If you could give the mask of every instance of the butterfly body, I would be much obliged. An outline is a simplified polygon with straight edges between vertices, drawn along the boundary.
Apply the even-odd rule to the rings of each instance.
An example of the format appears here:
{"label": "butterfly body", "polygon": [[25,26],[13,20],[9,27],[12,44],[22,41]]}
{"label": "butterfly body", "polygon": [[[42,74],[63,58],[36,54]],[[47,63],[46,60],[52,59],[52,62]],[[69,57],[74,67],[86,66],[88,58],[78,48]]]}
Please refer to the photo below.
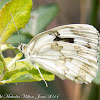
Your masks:
{"label": "butterfly body", "polygon": [[43,32],[36,36],[30,41],[28,45],[22,44],[18,47],[20,51],[22,51],[25,55],[26,59],[35,65],[35,62],[40,64],[43,69],[48,71],[56,75],[62,79],[70,79],[75,82],[78,83],[89,83],[93,80],[97,73],[98,69],[98,50],[99,38],[99,34],[98,32],[93,26],[85,24],[73,24],[69,25],[66,25],[57,27],[47,31]]}

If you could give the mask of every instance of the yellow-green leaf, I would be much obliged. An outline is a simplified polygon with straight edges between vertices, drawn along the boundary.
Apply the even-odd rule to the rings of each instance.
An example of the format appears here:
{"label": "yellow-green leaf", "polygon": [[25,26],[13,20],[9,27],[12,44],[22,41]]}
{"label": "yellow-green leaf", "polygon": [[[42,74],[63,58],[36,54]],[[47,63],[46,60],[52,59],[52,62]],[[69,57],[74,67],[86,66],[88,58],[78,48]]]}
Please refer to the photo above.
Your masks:
{"label": "yellow-green leaf", "polygon": [[11,0],[0,0],[0,9],[8,2]]}
{"label": "yellow-green leaf", "polygon": [[5,51],[7,49],[14,49],[16,47],[14,47],[10,44],[4,44],[2,45],[1,46],[1,51]]}
{"label": "yellow-green leaf", "polygon": [[[37,69],[32,65],[28,62],[24,61],[18,61],[17,63],[16,61],[16,65],[14,62],[11,63],[14,63],[10,66],[10,70],[8,67],[8,70],[7,70],[5,75],[0,83],[1,84],[9,83],[22,82],[26,82],[39,81],[43,80],[40,75]],[[54,80],[55,76],[52,74],[48,72],[43,70],[43,69],[40,68],[40,70],[45,80],[50,81]],[[7,64],[8,65],[11,61],[14,61],[12,60],[16,58],[16,57],[14,58],[5,58],[5,60]],[[19,56],[19,59],[21,57],[20,54],[16,56]]]}
{"label": "yellow-green leaf", "polygon": [[[16,29],[15,25],[18,27],[16,28],[18,29],[23,28],[28,21],[30,17],[30,13],[32,5],[32,0],[12,0],[9,2],[4,6],[3,7],[0,11],[0,35],[1,37],[0,42],[5,42],[13,33],[14,31],[15,33]],[[14,22],[13,20],[14,17]],[[11,17],[13,16],[13,18]],[[13,23],[15,22],[15,24]],[[11,15],[12,13],[12,16]]]}

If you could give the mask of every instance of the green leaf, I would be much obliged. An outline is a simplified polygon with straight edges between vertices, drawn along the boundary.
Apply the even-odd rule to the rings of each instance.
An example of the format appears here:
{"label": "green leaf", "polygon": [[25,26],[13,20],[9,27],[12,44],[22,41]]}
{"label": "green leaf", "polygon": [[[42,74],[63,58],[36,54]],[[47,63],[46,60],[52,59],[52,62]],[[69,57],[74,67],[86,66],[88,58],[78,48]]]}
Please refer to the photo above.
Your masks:
{"label": "green leaf", "polygon": [[99,69],[96,77],[93,81],[95,84],[99,84],[100,86],[100,67]]}
{"label": "green leaf", "polygon": [[98,58],[98,68],[99,66],[98,71],[96,77],[96,79],[95,77],[93,81],[95,84],[99,84],[100,86],[100,47],[99,45],[99,49],[98,53],[99,51]]}
{"label": "green leaf", "polygon": [[1,51],[4,51],[8,49],[14,49],[16,47],[14,47],[10,44],[4,44],[2,45],[1,46]]}
{"label": "green leaf", "polygon": [[[5,65],[5,63],[1,50],[1,44],[0,46],[0,64]],[[0,68],[2,67],[1,65]]]}
{"label": "green leaf", "polygon": [[[8,4],[4,6],[0,12],[0,26],[1,24],[0,31],[1,39],[0,41],[1,43],[6,41],[11,34],[12,36],[12,34],[16,29],[15,25],[17,26],[18,29],[24,27],[27,21],[28,21],[29,15],[29,9],[32,7],[28,5],[33,5],[32,4],[32,3],[30,4],[30,1],[32,0],[24,0],[24,2],[20,1],[22,0],[16,1],[18,0],[13,0],[8,3]],[[14,58],[5,58],[5,60],[1,54],[1,56],[6,64],[4,65],[7,65],[6,72],[6,74],[4,69],[3,74],[1,74],[2,78],[1,79],[0,84],[10,83],[21,82],[26,82],[37,81],[41,81],[42,79],[38,71],[34,66],[29,63],[24,61],[20,61],[16,62],[16,60],[19,60],[22,56],[22,54],[21,53],[17,54]],[[48,72],[47,72],[40,68],[40,70],[45,80],[50,81],[54,80],[54,75]],[[3,46],[5,45],[1,46],[0,46],[2,49],[2,51],[8,49],[6,48],[10,48],[12,49],[11,45],[9,46],[7,45]],[[19,41],[17,40],[19,37],[17,38],[15,37],[19,35],[16,35],[14,33],[13,38],[13,42]],[[0,64],[2,66],[0,71],[1,71],[0,73],[2,73],[2,68],[4,67],[3,63]],[[22,40],[27,40],[27,38],[22,36],[21,34]],[[13,22],[13,20],[11,14],[13,15],[14,20]],[[16,8],[17,6],[17,9],[14,10],[14,6]],[[7,12],[7,14],[3,13],[6,12]],[[27,6],[28,6],[30,7],[27,8]],[[15,23],[14,25],[14,21],[15,21]],[[23,16],[24,14],[24,18]],[[2,61],[2,59],[0,60]],[[28,12],[27,10],[28,9]]]}
{"label": "green leaf", "polygon": [[51,22],[55,17],[58,13],[59,9],[57,4],[46,4],[48,5],[40,6],[40,7],[36,9],[31,12],[31,17],[28,23],[27,25],[26,23],[26,28],[24,29],[20,29],[24,32],[22,33],[28,33],[32,35],[33,36],[37,35],[39,33],[44,30],[47,26],[47,25],[51,23]]}
{"label": "green leaf", "polygon": [[[8,43],[12,43],[13,41],[13,45],[16,46],[18,46],[17,42],[18,44],[19,42],[21,37],[22,42],[28,44],[26,43],[30,43],[29,42],[32,38],[33,37],[27,34],[23,35],[19,30],[20,34],[20,38],[19,39],[18,33],[13,34],[6,42]],[[17,44],[17,45],[16,45],[16,44]]]}
{"label": "green leaf", "polygon": [[[8,64],[7,66],[8,70],[0,83],[2,84],[9,83],[24,82],[39,81],[43,80],[42,79],[38,71],[34,66],[29,63],[25,61],[20,61],[16,62],[16,67],[14,61],[20,58],[21,56],[21,54],[19,54],[14,58],[5,58],[6,64]],[[45,80],[50,81],[54,80],[54,75],[48,72],[47,72],[40,68],[40,70]],[[9,62],[11,66],[10,66],[8,69]]]}
{"label": "green leaf", "polygon": [[[12,0],[5,5],[3,7],[0,11],[0,73],[1,73],[0,76],[0,82],[3,77],[4,79],[4,75],[8,75],[4,73],[9,71],[8,70],[6,67],[5,59],[4,58],[1,51],[2,49],[2,51],[7,49],[10,48],[8,49],[12,49],[14,48],[10,45],[1,45],[3,43],[16,31],[16,27],[17,25],[17,29],[23,28],[28,21],[30,17],[30,13],[32,5],[32,0],[24,0],[24,3],[23,0]],[[20,58],[16,56],[13,60],[10,61],[8,65],[11,66],[12,66],[13,62],[14,64],[16,59],[20,59]]]}
{"label": "green leaf", "polygon": [[0,9],[8,2],[11,0],[0,0]]}
{"label": "green leaf", "polygon": [[[10,59],[10,58],[6,60],[7,68],[9,70],[11,70],[13,66],[13,64],[15,64],[17,60],[18,60],[22,57],[22,53],[18,53],[13,59]],[[6,59],[6,58],[5,57],[5,59]],[[10,61],[10,62],[9,63],[9,61]]]}
{"label": "green leaf", "polygon": [[99,70],[97,75],[95,79],[93,81],[94,83],[99,84],[100,84],[100,70]]}
{"label": "green leaf", "polygon": [[[13,33],[14,31],[15,33],[16,29],[15,25],[18,27],[17,28],[17,29],[24,28],[25,25],[28,21],[30,17],[30,12],[32,5],[32,0],[23,0],[25,1],[21,0],[12,0],[9,2],[1,9],[0,14],[0,35],[1,37],[0,42],[5,42]],[[15,20],[13,21],[12,17],[13,16],[14,19]],[[15,21],[15,24],[14,23],[14,22]],[[12,16],[11,15],[12,13]]]}
{"label": "green leaf", "polygon": [[1,50],[1,44],[0,47],[0,81],[1,81],[5,74],[6,70],[6,64],[3,56]]}

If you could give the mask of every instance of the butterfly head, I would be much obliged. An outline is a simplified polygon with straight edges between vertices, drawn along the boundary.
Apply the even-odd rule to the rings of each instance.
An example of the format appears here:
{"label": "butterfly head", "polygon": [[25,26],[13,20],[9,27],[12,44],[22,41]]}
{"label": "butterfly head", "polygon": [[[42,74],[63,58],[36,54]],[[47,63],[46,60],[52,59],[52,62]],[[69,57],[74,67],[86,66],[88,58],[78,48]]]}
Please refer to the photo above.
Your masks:
{"label": "butterfly head", "polygon": [[25,44],[21,44],[23,43],[19,44],[18,48],[20,52],[21,50],[22,54],[23,52],[24,54],[27,47],[27,45]]}

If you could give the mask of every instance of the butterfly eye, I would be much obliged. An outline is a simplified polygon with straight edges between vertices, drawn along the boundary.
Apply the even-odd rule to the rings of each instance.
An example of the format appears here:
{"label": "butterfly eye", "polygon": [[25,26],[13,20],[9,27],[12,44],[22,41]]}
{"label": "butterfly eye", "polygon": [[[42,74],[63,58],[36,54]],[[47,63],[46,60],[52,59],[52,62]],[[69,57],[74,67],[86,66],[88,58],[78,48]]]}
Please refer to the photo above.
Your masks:
{"label": "butterfly eye", "polygon": [[22,48],[21,49],[22,51]]}

